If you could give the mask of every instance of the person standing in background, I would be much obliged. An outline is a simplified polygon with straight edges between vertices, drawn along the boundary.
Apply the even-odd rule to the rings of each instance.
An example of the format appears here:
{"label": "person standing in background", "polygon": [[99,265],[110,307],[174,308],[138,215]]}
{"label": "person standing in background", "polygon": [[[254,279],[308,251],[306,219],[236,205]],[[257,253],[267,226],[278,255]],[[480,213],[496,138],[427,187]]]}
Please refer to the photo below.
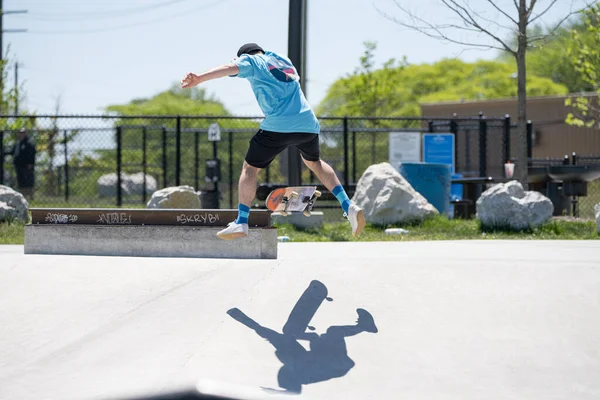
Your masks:
{"label": "person standing in background", "polygon": [[17,139],[11,150],[7,153],[13,156],[13,164],[16,170],[18,190],[30,202],[33,198],[34,194],[35,172],[35,164],[36,148],[34,143],[28,134],[25,128],[21,128],[17,134]]}

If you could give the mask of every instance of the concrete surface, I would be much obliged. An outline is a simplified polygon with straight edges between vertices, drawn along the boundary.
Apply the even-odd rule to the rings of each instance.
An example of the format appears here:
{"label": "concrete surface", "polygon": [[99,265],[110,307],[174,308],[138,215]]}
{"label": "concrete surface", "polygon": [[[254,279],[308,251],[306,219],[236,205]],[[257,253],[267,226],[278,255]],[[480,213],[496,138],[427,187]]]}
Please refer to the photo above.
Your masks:
{"label": "concrete surface", "polygon": [[[337,243],[280,243],[278,260],[251,260],[99,257],[24,255],[22,246],[0,246],[0,399],[75,399],[126,398],[134,395],[175,390],[205,378],[258,388],[301,388],[301,398],[326,399],[600,399],[600,241],[443,241],[435,242]],[[303,324],[312,314],[316,310],[305,335],[281,334],[285,321]],[[312,281],[320,282],[318,291],[299,299]],[[356,324],[358,308],[362,321]]]}
{"label": "concrete surface", "polygon": [[25,254],[81,255],[108,256],[169,257],[243,258],[248,259],[277,259],[277,229],[250,228],[248,237],[237,241],[234,246],[228,241],[217,238],[215,234],[224,227],[152,226],[109,226],[87,225],[25,225]]}
{"label": "concrete surface", "polygon": [[307,217],[301,212],[295,212],[288,215],[284,217],[280,213],[276,212],[271,214],[271,223],[274,224],[276,223],[281,224],[290,224],[297,227],[305,229],[312,228],[319,228],[323,226],[324,218],[324,213],[321,211],[313,211],[309,217]]}

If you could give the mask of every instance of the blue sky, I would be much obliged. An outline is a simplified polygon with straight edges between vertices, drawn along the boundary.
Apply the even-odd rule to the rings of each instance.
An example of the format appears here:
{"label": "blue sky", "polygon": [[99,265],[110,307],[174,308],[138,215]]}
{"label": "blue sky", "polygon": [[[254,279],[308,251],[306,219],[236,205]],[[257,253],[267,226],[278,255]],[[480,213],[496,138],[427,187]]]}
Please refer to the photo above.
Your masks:
{"label": "blue sky", "polygon": [[[189,71],[198,72],[231,61],[240,45],[246,42],[257,42],[266,49],[287,54],[288,0],[4,0],[5,11],[27,9],[27,14],[4,15],[4,29],[26,28],[28,33],[4,33],[4,52],[10,45],[10,58],[20,61],[19,78],[25,84],[27,108],[38,113],[53,112],[59,97],[61,114],[102,114],[104,107],[113,104],[124,104],[135,98],[148,97],[167,89]],[[439,41],[399,26],[383,17],[377,8],[397,17],[403,16],[393,0],[308,0],[309,8],[307,59],[307,98],[314,107],[323,99],[329,86],[337,79],[353,72],[364,49],[363,42],[374,41],[378,43],[376,58],[378,65],[391,58],[407,57],[410,63],[431,63],[446,57],[458,57],[467,61],[496,58],[497,50],[481,51]],[[236,115],[261,115],[247,82],[240,79],[226,78],[206,83],[204,87]],[[394,0],[430,21],[456,23],[456,18],[436,0]],[[509,33],[499,25],[511,24],[482,0],[470,0],[471,5],[478,4],[491,29],[503,38]],[[550,24],[558,20],[572,9],[582,4],[582,0],[561,0],[540,21]],[[459,39],[493,44],[487,37],[464,33]],[[513,0],[497,0],[497,4],[515,16]],[[537,10],[543,11],[551,0],[538,0]],[[11,65],[10,82],[14,79]]]}

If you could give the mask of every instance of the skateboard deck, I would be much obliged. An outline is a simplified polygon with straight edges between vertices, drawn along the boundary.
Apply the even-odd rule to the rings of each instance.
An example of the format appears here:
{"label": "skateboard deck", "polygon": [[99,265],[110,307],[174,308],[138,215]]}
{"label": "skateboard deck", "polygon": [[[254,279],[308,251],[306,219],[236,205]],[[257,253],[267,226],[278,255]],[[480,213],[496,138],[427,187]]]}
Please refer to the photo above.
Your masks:
{"label": "skateboard deck", "polygon": [[279,188],[272,191],[268,196],[265,202],[268,209],[274,212],[279,212],[285,216],[292,212],[302,212],[307,216],[309,216],[312,209],[317,198],[321,196],[321,192],[317,191],[315,186],[302,186],[298,187],[293,187]]}
{"label": "skateboard deck", "polygon": [[303,334],[306,330],[311,320],[324,300],[333,301],[327,297],[328,291],[325,285],[317,280],[312,280],[309,285],[297,302],[290,314],[287,321],[283,327],[282,331],[284,334],[299,335]]}

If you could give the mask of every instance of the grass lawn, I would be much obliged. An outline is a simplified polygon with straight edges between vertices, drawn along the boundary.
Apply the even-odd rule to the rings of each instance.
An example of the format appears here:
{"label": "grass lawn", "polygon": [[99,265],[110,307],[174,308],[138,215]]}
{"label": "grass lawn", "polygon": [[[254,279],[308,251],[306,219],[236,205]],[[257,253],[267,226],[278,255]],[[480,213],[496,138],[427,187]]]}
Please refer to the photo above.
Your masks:
{"label": "grass lawn", "polygon": [[278,227],[278,234],[288,236],[291,241],[299,242],[310,241],[401,241],[434,240],[515,239],[539,239],[546,240],[555,239],[568,240],[599,239],[595,221],[577,221],[562,219],[554,219],[550,222],[534,230],[521,232],[493,231],[482,230],[477,220],[450,220],[444,217],[436,217],[417,225],[390,226],[387,228],[400,227],[410,232],[406,234],[392,235],[386,235],[383,227],[367,225],[360,237],[356,238],[352,237],[349,223],[325,223],[323,229],[299,230],[290,225],[283,225]]}
{"label": "grass lawn", "polygon": [[[561,218],[555,218],[550,222],[534,230],[522,232],[490,231],[482,230],[477,220],[450,220],[443,217],[436,217],[417,225],[406,225],[400,226],[410,232],[406,234],[394,235],[385,235],[384,227],[368,225],[358,239],[351,236],[350,226],[346,221],[340,222],[326,222],[322,229],[301,230],[289,225],[278,226],[278,235],[287,236],[294,242],[360,241],[405,241],[428,240],[463,240],[486,239],[506,239],[549,240],[553,239],[570,240],[578,240],[599,239],[595,221],[572,220]],[[19,223],[0,223],[0,244],[23,244],[24,238],[24,225]]]}

